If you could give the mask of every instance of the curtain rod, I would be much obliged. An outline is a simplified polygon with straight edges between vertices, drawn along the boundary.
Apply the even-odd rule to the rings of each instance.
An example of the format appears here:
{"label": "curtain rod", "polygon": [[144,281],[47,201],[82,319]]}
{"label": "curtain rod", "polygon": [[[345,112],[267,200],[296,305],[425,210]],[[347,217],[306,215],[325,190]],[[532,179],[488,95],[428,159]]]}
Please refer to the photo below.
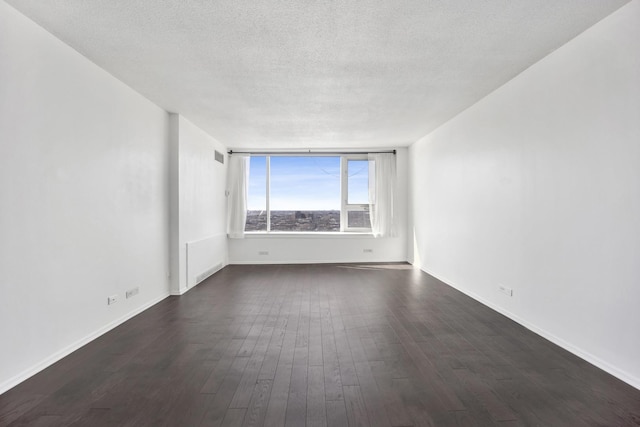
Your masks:
{"label": "curtain rod", "polygon": [[378,151],[360,151],[338,152],[330,151],[326,152],[320,151],[314,151],[310,150],[306,151],[291,151],[287,152],[283,151],[279,152],[257,151],[236,151],[230,150],[226,153],[230,155],[235,154],[244,154],[267,155],[298,155],[303,154],[326,155],[330,156],[333,155],[366,154],[396,154],[396,150]]}

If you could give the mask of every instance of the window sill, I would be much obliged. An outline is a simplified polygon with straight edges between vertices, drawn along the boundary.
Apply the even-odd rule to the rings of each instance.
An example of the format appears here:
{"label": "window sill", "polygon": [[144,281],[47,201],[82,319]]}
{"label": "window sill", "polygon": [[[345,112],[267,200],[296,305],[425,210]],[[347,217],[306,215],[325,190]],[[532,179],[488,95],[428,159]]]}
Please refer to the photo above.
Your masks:
{"label": "window sill", "polygon": [[274,238],[278,239],[303,238],[327,238],[331,239],[338,238],[375,238],[371,232],[358,232],[352,231],[354,232],[245,232],[245,238],[252,239],[267,239]]}

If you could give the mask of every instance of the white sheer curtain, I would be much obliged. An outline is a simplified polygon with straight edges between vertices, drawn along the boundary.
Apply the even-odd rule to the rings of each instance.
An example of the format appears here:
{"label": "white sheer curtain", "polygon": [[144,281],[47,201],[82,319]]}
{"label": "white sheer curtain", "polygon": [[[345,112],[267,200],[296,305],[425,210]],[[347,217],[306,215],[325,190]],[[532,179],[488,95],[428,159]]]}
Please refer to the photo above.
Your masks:
{"label": "white sheer curtain", "polygon": [[394,194],[396,179],[396,155],[389,153],[381,153],[377,154],[369,154],[368,158],[370,162],[369,181],[370,218],[374,237],[391,237],[395,235],[394,218]]}
{"label": "white sheer curtain", "polygon": [[227,182],[227,233],[229,238],[243,238],[247,214],[247,185],[249,170],[249,155],[237,154],[231,154],[229,160]]}

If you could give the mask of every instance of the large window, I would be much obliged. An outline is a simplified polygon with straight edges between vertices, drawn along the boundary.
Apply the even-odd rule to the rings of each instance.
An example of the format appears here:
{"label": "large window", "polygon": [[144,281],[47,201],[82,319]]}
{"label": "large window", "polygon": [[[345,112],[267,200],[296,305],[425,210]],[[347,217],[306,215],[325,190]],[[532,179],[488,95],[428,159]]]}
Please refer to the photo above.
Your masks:
{"label": "large window", "polygon": [[335,156],[261,156],[257,155],[250,158],[248,189],[246,231],[293,232],[318,232],[369,231],[371,227],[369,216],[369,179],[372,163],[363,155]]}

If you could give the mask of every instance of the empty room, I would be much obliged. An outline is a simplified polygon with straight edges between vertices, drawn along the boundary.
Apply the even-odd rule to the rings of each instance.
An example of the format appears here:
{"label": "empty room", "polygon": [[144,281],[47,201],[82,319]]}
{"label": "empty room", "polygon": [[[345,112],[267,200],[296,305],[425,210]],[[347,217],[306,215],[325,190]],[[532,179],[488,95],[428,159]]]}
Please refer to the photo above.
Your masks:
{"label": "empty room", "polygon": [[0,0],[0,426],[640,426],[640,0],[483,1],[387,0],[341,1],[203,0]]}

